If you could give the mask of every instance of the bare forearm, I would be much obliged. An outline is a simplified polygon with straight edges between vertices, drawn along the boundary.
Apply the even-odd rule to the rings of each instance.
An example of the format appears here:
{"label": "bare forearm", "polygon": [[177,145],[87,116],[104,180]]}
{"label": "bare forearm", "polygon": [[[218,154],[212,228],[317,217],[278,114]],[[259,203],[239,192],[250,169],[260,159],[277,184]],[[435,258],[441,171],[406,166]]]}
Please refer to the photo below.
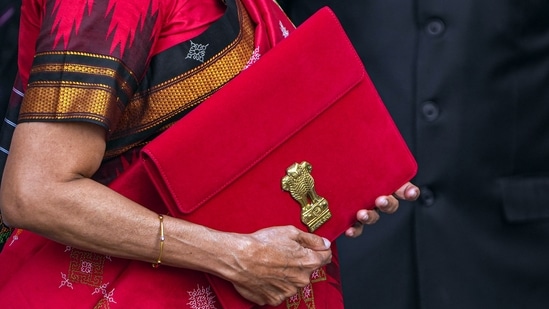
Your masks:
{"label": "bare forearm", "polygon": [[[88,178],[82,178],[62,183],[54,183],[50,182],[34,185],[33,194],[19,202],[33,205],[20,205],[16,207],[33,213],[21,213],[16,221],[18,226],[35,232],[58,242],[85,250],[113,256],[149,262],[155,262],[160,252],[160,222],[157,214],[135,203],[106,187]],[[237,250],[239,241],[245,238],[241,235],[223,233],[181,220],[164,216],[164,234],[166,238],[162,255],[162,264],[199,270],[222,275],[229,273],[233,270],[223,268],[232,265],[232,256],[224,253]]]}
{"label": "bare forearm", "polygon": [[[149,262],[156,261],[160,253],[159,220],[157,214],[131,201],[90,178],[100,166],[105,150],[104,130],[96,125],[81,123],[22,123],[17,126],[4,172],[0,195],[0,202],[4,219],[13,226],[27,229],[64,244],[99,253]],[[174,218],[165,218],[165,243],[162,262],[174,266],[211,271],[232,261],[220,261],[231,256],[223,255],[222,247],[235,243],[226,239],[238,235],[221,233]],[[211,268],[206,270],[201,264]]]}

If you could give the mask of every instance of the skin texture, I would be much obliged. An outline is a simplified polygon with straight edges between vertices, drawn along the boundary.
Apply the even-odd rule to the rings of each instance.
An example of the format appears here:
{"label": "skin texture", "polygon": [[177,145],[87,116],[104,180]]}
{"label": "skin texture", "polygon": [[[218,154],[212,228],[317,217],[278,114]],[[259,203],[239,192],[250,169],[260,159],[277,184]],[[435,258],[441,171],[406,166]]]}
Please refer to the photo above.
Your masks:
{"label": "skin texture", "polygon": [[[84,123],[35,123],[20,123],[16,128],[2,182],[0,193],[0,203],[4,220],[8,225],[29,230],[61,243],[102,254],[149,262],[154,262],[158,256],[159,241],[157,232],[159,227],[158,215],[106,187],[90,179],[100,165],[105,149],[105,131],[97,125]],[[308,284],[311,273],[331,260],[330,242],[316,235],[307,233],[290,226],[266,228],[251,234],[240,234],[221,232],[165,215],[164,224],[166,238],[162,260],[162,264],[207,272],[231,281],[244,297],[258,304],[277,305]],[[419,194],[418,188],[408,182],[392,196],[385,196],[377,199],[376,204],[381,211],[392,213],[398,209],[398,198],[415,199]],[[356,237],[362,233],[364,224],[372,224],[380,218],[376,211],[361,210],[357,214],[357,224],[347,230],[346,235]]]}

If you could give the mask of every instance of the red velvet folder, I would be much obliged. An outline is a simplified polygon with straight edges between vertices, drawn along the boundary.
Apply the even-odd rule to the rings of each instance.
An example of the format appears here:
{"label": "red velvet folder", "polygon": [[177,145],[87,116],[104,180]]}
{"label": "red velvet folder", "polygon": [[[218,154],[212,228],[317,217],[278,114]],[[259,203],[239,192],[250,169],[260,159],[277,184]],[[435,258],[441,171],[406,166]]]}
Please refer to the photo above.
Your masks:
{"label": "red velvet folder", "polygon": [[[315,192],[332,216],[313,232],[333,241],[355,222],[357,209],[374,208],[375,197],[391,194],[416,174],[416,163],[369,78],[359,58],[334,14],[327,7],[319,11],[253,65],[227,84],[189,114],[143,148],[141,160],[115,181],[111,187],[154,210],[225,231],[248,233],[268,226],[293,225],[305,231],[310,230],[301,220],[301,205],[281,186],[288,169],[294,163],[308,162]],[[228,282],[212,277],[212,284],[217,292],[237,302],[239,297]],[[313,204],[310,181],[303,192],[293,192]]]}

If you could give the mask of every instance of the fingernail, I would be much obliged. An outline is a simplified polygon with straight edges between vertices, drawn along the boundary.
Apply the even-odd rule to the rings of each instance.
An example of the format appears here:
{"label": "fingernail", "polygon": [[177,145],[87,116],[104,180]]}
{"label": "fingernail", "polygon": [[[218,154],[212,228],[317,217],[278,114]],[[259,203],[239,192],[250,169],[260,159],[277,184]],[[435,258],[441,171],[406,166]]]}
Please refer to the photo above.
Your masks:
{"label": "fingernail", "polygon": [[387,198],[383,198],[381,202],[381,206],[383,207],[388,205],[389,203],[388,199]]}
{"label": "fingernail", "polygon": [[368,213],[365,213],[361,218],[362,221],[366,221],[370,218],[369,217]]}
{"label": "fingernail", "polygon": [[328,239],[324,238],[323,239],[324,243],[327,248],[329,248],[331,245],[331,243]]}

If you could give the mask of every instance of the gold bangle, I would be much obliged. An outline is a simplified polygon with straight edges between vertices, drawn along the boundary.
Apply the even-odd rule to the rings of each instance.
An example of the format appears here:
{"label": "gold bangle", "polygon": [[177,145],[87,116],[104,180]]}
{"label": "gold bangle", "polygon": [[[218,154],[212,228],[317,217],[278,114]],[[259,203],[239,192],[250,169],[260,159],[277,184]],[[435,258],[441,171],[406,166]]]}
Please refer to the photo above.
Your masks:
{"label": "gold bangle", "polygon": [[164,232],[163,215],[159,215],[158,217],[160,222],[160,246],[159,255],[157,260],[156,263],[152,263],[152,267],[154,268],[158,268],[161,263],[161,261],[163,253],[164,243],[165,239]]}

